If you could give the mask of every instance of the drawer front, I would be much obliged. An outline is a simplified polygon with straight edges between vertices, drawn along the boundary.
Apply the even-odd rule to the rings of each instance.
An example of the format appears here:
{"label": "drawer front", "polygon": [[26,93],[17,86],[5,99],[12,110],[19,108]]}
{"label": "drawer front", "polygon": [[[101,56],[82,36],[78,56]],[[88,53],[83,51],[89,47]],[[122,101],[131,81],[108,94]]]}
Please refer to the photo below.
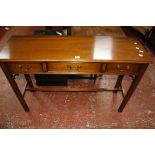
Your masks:
{"label": "drawer front", "polygon": [[43,72],[42,68],[43,68],[41,63],[27,63],[27,62],[25,63],[21,62],[23,63],[17,62],[13,62],[11,63],[7,63],[7,66],[10,72],[13,73],[17,73],[15,74],[21,73],[25,73],[23,74],[30,73],[38,73]]}
{"label": "drawer front", "polygon": [[38,63],[32,63],[24,62],[26,63],[15,62],[11,62],[6,64],[11,74],[12,73],[16,74],[20,73],[27,74],[27,73],[32,74],[42,73],[61,74],[98,74],[102,73],[115,74],[126,75],[135,74],[137,73],[139,68],[139,64],[132,64],[116,63],[112,64],[96,63],[97,62],[92,63],[86,62],[87,63],[69,62],[58,62]]}
{"label": "drawer front", "polygon": [[124,74],[128,74],[126,75],[132,74],[136,74],[139,68],[139,65],[137,64],[120,64],[114,63],[116,64],[107,64],[106,71],[106,73],[115,74],[121,74],[119,75]]}
{"label": "drawer front", "polygon": [[63,73],[70,74],[75,74],[73,73],[80,74],[95,73],[100,73],[102,69],[102,73],[105,69],[106,68],[102,66],[104,65],[101,65],[101,63],[76,63],[72,62],[74,63],[70,62],[51,62],[53,63],[48,63],[48,72],[54,73],[56,74],[60,74],[58,73],[63,74]]}

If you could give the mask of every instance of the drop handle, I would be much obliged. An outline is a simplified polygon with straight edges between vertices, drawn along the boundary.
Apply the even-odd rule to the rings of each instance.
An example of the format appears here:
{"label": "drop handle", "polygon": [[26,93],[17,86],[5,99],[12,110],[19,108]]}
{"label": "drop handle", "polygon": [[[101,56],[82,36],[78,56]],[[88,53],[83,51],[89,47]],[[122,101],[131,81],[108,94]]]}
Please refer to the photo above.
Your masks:
{"label": "drop handle", "polygon": [[25,68],[25,71],[27,71],[32,68],[32,65],[28,64],[30,65],[26,65],[28,66]]}
{"label": "drop handle", "polygon": [[120,65],[117,65],[117,69],[122,72],[126,71],[130,69],[130,66],[129,65],[121,67]]}
{"label": "drop handle", "polygon": [[72,70],[72,66],[71,65],[67,65],[67,69]]}
{"label": "drop handle", "polygon": [[28,66],[27,64],[27,69],[31,69],[32,67],[33,66],[29,64]]}
{"label": "drop handle", "polygon": [[24,68],[22,66],[22,65],[19,64],[18,67],[20,69]]}
{"label": "drop handle", "polygon": [[82,67],[81,65],[78,65],[77,68],[78,72]]}

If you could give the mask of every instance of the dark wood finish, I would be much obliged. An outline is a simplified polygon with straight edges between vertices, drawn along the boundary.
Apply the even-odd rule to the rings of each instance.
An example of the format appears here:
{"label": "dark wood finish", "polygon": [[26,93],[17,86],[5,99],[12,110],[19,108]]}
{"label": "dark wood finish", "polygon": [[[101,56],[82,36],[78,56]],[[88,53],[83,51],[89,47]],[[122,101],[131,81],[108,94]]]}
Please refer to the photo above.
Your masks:
{"label": "dark wood finish", "polygon": [[[118,89],[119,88],[121,87],[122,83],[122,82],[124,75],[119,75],[116,83],[114,88]],[[113,91],[116,93],[118,91]]]}
{"label": "dark wood finish", "polygon": [[[66,37],[58,36],[31,36],[27,37],[23,36],[17,37],[12,37],[8,43],[0,50],[0,61],[7,62],[16,61],[46,62],[64,61],[77,62],[96,62],[127,63],[151,63],[151,59],[150,56],[146,50],[136,39],[128,38],[129,39],[123,38],[116,38],[99,36],[95,37],[74,37],[70,36]],[[142,53],[139,51],[143,51]]]}
{"label": "dark wood finish", "polygon": [[124,100],[125,94],[124,90],[122,86],[122,84],[120,87],[122,91],[121,92]]}
{"label": "dark wood finish", "polygon": [[112,64],[108,64],[106,69],[106,73],[113,74],[121,74],[119,75],[123,74],[124,75],[137,74],[138,70],[140,65],[139,64],[135,64],[127,63],[129,64],[123,63],[116,63],[118,64],[114,63]]}
{"label": "dark wood finish", "polygon": [[0,64],[3,71],[6,77],[9,82],[17,97],[25,111],[26,112],[30,111],[29,110],[29,108],[26,103],[17,85],[15,81],[9,73],[9,72],[5,64],[3,63]]}
{"label": "dark wood finish", "polygon": [[30,74],[39,73],[43,72],[43,68],[41,63],[26,62],[10,62],[12,63],[7,63],[7,67],[8,67],[10,72],[16,74],[22,73],[25,74],[29,73]]}
{"label": "dark wood finish", "polygon": [[75,88],[61,87],[53,87],[55,86],[51,87],[47,86],[47,87],[40,86],[40,87],[31,88],[27,88],[27,90],[40,91],[52,91],[63,92],[67,91],[80,92],[78,91],[83,92],[90,92],[105,91],[123,91],[121,89],[117,89],[113,88],[115,89],[101,88]]}
{"label": "dark wood finish", "polygon": [[[124,98],[118,110],[121,113],[131,96],[139,82],[142,76],[148,65],[148,64],[152,62],[150,56],[146,50],[137,40],[130,38],[116,38],[99,36],[97,37],[77,37],[41,36],[31,36],[23,37],[19,37],[13,37],[0,51],[0,60],[2,68],[5,74],[17,96],[25,110],[25,112],[29,110],[22,95],[21,94],[13,78],[12,74],[26,74],[25,76],[29,86],[26,90],[37,91],[115,91],[121,91]],[[30,78],[29,74],[40,74],[38,73],[47,74],[88,74],[97,75],[107,74],[120,75],[117,81],[114,89],[100,88],[70,88],[42,87],[38,88],[34,87]],[[124,95],[121,83],[124,75],[131,75],[135,77],[126,95]]]}
{"label": "dark wood finish", "polygon": [[145,65],[141,65],[141,67],[139,71],[138,76],[137,74],[129,89],[127,92],[127,93],[124,98],[118,110],[118,112],[122,112],[126,105],[131,96],[135,90],[143,75],[148,66],[148,64],[143,64]]}
{"label": "dark wood finish", "polygon": [[26,74],[37,74],[43,73],[48,74],[46,73],[53,74],[94,74],[106,73],[109,74],[120,74],[126,75],[137,74],[140,65],[139,64],[123,63],[111,63],[93,62],[79,62],[77,61],[73,62],[67,61],[69,62],[59,62],[61,61],[57,62],[15,62],[11,62],[7,63],[7,66],[12,74],[17,74],[21,73]]}
{"label": "dark wood finish", "polygon": [[31,78],[29,74],[24,74],[26,80],[29,87],[30,88],[34,88]]}
{"label": "dark wood finish", "polygon": [[103,65],[100,64],[102,63],[91,63],[87,62],[89,63],[69,62],[51,62],[53,63],[48,63],[48,72],[52,73],[61,74],[65,73],[76,74],[74,73],[79,74],[85,74],[92,73],[90,74],[97,73],[105,72],[105,64]]}
{"label": "dark wood finish", "polygon": [[28,83],[26,82],[21,93],[22,93],[23,98],[24,97],[27,89]]}
{"label": "dark wood finish", "polygon": [[47,72],[48,71],[47,64],[48,63],[42,63],[42,68],[44,72]]}

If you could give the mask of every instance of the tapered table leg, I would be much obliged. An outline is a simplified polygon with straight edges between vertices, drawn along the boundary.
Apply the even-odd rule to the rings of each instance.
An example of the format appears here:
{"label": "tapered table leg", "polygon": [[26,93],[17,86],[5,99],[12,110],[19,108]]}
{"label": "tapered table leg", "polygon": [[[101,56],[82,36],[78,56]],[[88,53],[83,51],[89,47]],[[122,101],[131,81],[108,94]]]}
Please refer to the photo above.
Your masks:
{"label": "tapered table leg", "polygon": [[135,78],[130,87],[128,91],[127,92],[127,93],[124,98],[118,110],[118,112],[122,112],[126,105],[128,101],[132,95],[137,86],[141,79],[148,65],[149,64],[143,64],[145,65],[141,65],[139,72],[135,77]]}
{"label": "tapered table leg", "polygon": [[[117,89],[120,88],[120,87],[122,83],[122,81],[124,77],[124,75],[119,75],[117,79],[117,81],[115,85],[116,90]],[[114,93],[117,93],[117,91],[114,91]]]}
{"label": "tapered table leg", "polygon": [[11,75],[10,73],[9,75],[9,72],[5,64],[3,63],[1,63],[1,67],[6,77],[9,82],[17,97],[25,111],[28,112],[29,110],[29,108],[26,103],[23,96],[22,95],[16,83],[16,82]]}
{"label": "tapered table leg", "polygon": [[24,74],[26,80],[28,84],[29,88],[34,88],[31,78],[29,74]]}

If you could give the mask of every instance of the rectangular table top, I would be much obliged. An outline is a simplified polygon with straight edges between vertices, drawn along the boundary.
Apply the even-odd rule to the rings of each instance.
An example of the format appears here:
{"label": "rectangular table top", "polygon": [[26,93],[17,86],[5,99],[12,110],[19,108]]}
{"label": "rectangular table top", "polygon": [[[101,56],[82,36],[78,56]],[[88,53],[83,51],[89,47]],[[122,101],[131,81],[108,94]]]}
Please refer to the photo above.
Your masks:
{"label": "rectangular table top", "polygon": [[64,36],[66,37],[58,36],[15,36],[10,39],[0,51],[0,62],[25,61],[45,61],[43,62],[50,61],[69,61],[92,62],[101,62],[136,63],[151,63],[151,58],[149,54],[146,49],[142,46],[140,42],[133,38],[114,38],[107,36],[86,37],[82,37]]}

